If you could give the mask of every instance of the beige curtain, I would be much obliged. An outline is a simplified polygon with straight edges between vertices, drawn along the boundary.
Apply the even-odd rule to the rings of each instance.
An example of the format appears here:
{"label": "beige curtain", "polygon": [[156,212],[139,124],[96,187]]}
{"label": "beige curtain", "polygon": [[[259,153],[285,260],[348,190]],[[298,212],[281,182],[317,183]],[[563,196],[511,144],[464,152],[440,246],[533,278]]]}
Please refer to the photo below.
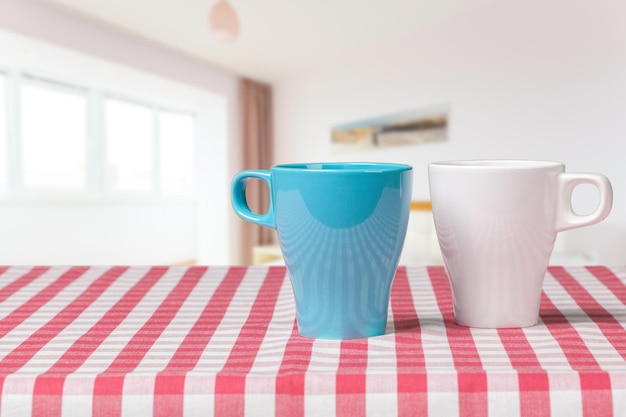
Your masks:
{"label": "beige curtain", "polygon": [[[269,169],[273,162],[273,129],[272,90],[270,85],[243,78],[240,83],[241,123],[243,162],[243,169]],[[252,250],[254,246],[270,244],[274,242],[275,231],[271,229],[250,223],[244,222],[241,227],[241,261],[246,265],[252,263]],[[265,213],[269,205],[269,194],[266,187],[259,180],[252,180],[248,183],[247,192],[247,200],[250,207],[254,212]]]}

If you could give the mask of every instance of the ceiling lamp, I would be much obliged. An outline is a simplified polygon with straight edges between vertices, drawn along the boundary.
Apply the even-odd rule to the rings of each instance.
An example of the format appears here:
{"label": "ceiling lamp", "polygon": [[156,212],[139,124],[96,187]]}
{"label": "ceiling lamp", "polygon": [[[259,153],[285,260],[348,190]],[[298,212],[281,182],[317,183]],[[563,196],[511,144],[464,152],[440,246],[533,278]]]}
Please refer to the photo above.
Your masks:
{"label": "ceiling lamp", "polygon": [[239,19],[233,7],[225,0],[220,0],[211,8],[208,19],[208,22],[211,32],[219,39],[226,42],[234,41],[238,37],[239,31]]}

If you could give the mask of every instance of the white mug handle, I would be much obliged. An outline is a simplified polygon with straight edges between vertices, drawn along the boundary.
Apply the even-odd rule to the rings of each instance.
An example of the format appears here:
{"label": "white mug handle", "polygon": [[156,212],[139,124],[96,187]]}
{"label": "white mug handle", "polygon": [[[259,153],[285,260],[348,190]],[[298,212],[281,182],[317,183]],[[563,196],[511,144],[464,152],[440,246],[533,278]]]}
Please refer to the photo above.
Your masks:
{"label": "white mug handle", "polygon": [[[556,223],[555,228],[557,232],[590,225],[597,223],[607,217],[612,207],[613,195],[611,183],[607,177],[601,174],[589,173],[561,173],[558,177],[558,186]],[[592,213],[587,215],[578,215],[573,211],[571,202],[573,189],[580,184],[590,184],[595,186],[599,189],[600,199],[597,209]]]}

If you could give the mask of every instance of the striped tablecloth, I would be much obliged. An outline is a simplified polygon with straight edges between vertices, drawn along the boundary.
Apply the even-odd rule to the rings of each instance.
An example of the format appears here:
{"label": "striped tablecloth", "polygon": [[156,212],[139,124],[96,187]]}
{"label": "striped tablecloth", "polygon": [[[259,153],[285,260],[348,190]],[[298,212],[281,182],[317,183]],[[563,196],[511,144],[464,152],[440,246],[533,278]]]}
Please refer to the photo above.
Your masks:
{"label": "striped tablecloth", "polygon": [[626,416],[626,267],[551,267],[545,281],[540,324],[528,329],[485,330],[460,327],[454,324],[450,289],[443,267],[400,267],[394,280],[387,333],[375,338],[345,341],[312,340],[298,336],[294,320],[294,302],[285,267],[0,267],[0,416],[10,416],[252,416],[395,416]]}

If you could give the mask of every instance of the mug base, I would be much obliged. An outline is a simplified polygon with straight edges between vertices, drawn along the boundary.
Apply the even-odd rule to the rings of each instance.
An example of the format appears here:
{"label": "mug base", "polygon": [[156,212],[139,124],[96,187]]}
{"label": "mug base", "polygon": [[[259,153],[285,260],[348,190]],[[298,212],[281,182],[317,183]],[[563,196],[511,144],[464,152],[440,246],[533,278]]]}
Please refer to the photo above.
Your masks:
{"label": "mug base", "polygon": [[483,321],[465,320],[462,318],[455,318],[455,323],[459,326],[472,328],[495,329],[518,328],[523,328],[536,326],[538,322],[538,318],[532,321],[525,320],[517,321],[500,321],[496,320],[492,321]]}
{"label": "mug base", "polygon": [[366,338],[384,335],[385,333],[385,327],[381,328],[357,329],[343,329],[340,331],[327,328],[311,330],[312,329],[301,328],[298,325],[298,332],[302,337],[319,339],[336,340],[346,340]]}

